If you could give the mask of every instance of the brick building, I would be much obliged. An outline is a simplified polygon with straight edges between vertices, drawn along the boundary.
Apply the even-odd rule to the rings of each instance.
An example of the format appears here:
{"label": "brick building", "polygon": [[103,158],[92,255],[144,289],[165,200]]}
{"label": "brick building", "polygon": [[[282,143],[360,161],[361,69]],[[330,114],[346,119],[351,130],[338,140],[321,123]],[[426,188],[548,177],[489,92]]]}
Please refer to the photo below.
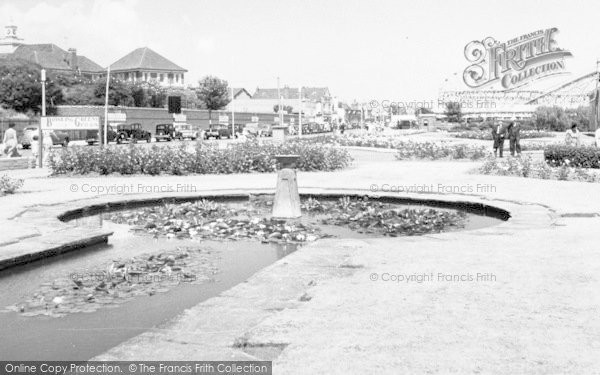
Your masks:
{"label": "brick building", "polygon": [[96,79],[105,74],[105,69],[90,59],[84,56],[78,55],[76,48],[71,48],[66,51],[54,44],[49,43],[41,44],[26,44],[17,34],[17,26],[13,25],[9,25],[5,27],[5,36],[0,41],[0,58],[5,57],[11,57],[26,60],[37,64],[47,70],[57,72],[74,72],[90,79]]}

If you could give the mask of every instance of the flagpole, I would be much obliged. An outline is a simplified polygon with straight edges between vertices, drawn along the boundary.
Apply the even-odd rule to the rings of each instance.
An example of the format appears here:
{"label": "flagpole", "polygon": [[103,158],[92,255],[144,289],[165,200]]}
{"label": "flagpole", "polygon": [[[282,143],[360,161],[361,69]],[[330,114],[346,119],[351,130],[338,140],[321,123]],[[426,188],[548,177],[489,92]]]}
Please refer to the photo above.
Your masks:
{"label": "flagpole", "polygon": [[232,85],[231,90],[231,106],[232,124],[232,137],[235,137],[235,121],[234,102],[234,89]]}
{"label": "flagpole", "polygon": [[597,58],[596,61],[596,91],[594,101],[596,105],[595,104],[594,113],[594,130],[598,129],[598,107],[600,103],[600,100],[598,100],[598,81],[600,81],[600,73],[598,70],[598,63],[600,62]]}
{"label": "flagpole", "polygon": [[107,69],[106,87],[105,92],[105,100],[104,121],[103,143],[103,146],[107,146],[108,142],[107,134],[108,126],[108,105],[109,91],[110,69],[110,64]]}
{"label": "flagpole", "polygon": [[42,68],[41,72],[42,90],[42,117],[38,134],[38,158],[39,168],[43,168],[43,139],[42,124],[46,125],[45,121],[47,121],[45,117],[46,117],[46,70]]}
{"label": "flagpole", "polygon": [[302,88],[303,87],[299,86],[299,129],[298,133],[301,138],[302,135]]}

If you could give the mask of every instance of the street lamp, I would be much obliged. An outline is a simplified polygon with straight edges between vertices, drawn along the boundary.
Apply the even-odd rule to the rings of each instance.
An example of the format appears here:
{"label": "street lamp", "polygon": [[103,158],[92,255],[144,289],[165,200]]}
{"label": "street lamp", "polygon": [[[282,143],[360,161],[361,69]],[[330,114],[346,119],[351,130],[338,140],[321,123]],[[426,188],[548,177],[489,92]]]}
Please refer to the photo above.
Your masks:
{"label": "street lamp", "polygon": [[107,69],[106,85],[105,90],[105,105],[104,118],[104,122],[103,143],[102,141],[103,147],[106,147],[108,142],[107,136],[108,124],[108,105],[109,91],[110,69],[110,64]]}
{"label": "street lamp", "polygon": [[38,135],[38,163],[40,168],[44,167],[43,166],[43,139],[42,126],[46,120],[46,95],[45,91],[46,87],[46,70],[41,68],[42,97],[42,117],[40,121],[40,125]]}
{"label": "street lamp", "polygon": [[303,87],[299,86],[299,125],[298,132],[300,138],[302,135],[302,88]]}

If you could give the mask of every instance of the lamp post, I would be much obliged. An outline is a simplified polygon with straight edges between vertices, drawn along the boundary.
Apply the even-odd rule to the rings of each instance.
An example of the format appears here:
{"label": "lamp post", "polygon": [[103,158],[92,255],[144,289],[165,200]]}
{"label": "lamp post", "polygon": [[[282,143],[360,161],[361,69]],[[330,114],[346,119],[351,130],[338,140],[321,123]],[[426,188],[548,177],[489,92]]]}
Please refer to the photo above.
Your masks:
{"label": "lamp post", "polygon": [[278,107],[279,121],[279,125],[282,126],[283,126],[283,120],[282,101],[282,97],[280,91],[280,81],[278,76],[277,78],[277,88],[279,103]]}
{"label": "lamp post", "polygon": [[303,87],[299,86],[299,125],[298,132],[300,138],[302,135],[302,88]]}
{"label": "lamp post", "polygon": [[106,87],[105,90],[105,100],[104,121],[103,141],[102,143],[103,147],[106,147],[108,142],[107,140],[108,120],[108,105],[109,91],[110,69],[110,64],[107,69]]}
{"label": "lamp post", "polygon": [[598,69],[598,65],[600,62],[600,60],[596,60],[596,85],[595,100],[596,104],[594,110],[594,120],[593,124],[594,126],[594,130],[598,129],[598,112],[598,107],[600,104],[600,98],[598,98],[598,84],[600,80],[600,72]]}
{"label": "lamp post", "polygon": [[236,138],[235,137],[235,121],[234,102],[235,96],[233,85],[231,88],[231,107],[232,125],[232,137]]}
{"label": "lamp post", "polygon": [[43,166],[43,138],[42,125],[46,121],[45,116],[46,118],[46,95],[45,91],[46,87],[46,70],[42,68],[41,72],[42,92],[42,117],[40,121],[40,124],[38,136],[38,163],[40,168],[44,167]]}

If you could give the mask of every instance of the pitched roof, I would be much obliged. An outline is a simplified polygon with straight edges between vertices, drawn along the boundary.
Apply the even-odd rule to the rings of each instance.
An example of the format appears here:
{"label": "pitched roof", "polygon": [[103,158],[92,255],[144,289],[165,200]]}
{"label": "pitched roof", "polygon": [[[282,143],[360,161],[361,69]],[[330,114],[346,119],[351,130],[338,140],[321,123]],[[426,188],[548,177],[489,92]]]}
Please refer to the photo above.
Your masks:
{"label": "pitched roof", "polygon": [[240,94],[245,93],[246,93],[247,96],[251,98],[253,96],[244,88],[233,88],[234,98],[237,98]]}
{"label": "pitched roof", "polygon": [[154,51],[147,47],[143,47],[134,50],[111,65],[111,71],[118,71],[143,70],[155,70],[178,71],[187,72],[187,70],[177,65]]}
{"label": "pitched roof", "polygon": [[78,63],[78,69],[83,72],[102,72],[106,70],[106,69],[93,61],[84,56],[77,55]]}
{"label": "pitched roof", "polygon": [[59,47],[53,44],[33,44],[31,45],[24,45],[20,46],[14,51],[13,56],[16,58],[21,58],[38,64],[47,69],[64,70],[71,70],[67,63],[67,52],[63,50]]}
{"label": "pitched roof", "polygon": [[[53,70],[70,70],[74,69],[70,65],[70,53],[53,44],[33,44],[31,45],[21,45],[12,53],[11,57],[23,59],[36,63],[46,69]],[[77,55],[77,68],[82,72],[100,72],[104,70],[102,67],[84,56]]]}
{"label": "pitched roof", "polygon": [[[289,100],[298,99],[298,88],[292,88],[285,86],[279,89],[275,88],[271,88],[263,89],[257,88],[251,99],[278,99],[278,90],[283,99]],[[317,101],[321,100],[321,99],[330,97],[329,89],[326,87],[302,87],[302,98]]]}
{"label": "pitched roof", "polygon": [[326,87],[303,87],[302,90],[302,94],[303,98],[309,99],[317,101],[320,99],[325,98],[329,98],[332,96],[331,95],[328,88]]}

